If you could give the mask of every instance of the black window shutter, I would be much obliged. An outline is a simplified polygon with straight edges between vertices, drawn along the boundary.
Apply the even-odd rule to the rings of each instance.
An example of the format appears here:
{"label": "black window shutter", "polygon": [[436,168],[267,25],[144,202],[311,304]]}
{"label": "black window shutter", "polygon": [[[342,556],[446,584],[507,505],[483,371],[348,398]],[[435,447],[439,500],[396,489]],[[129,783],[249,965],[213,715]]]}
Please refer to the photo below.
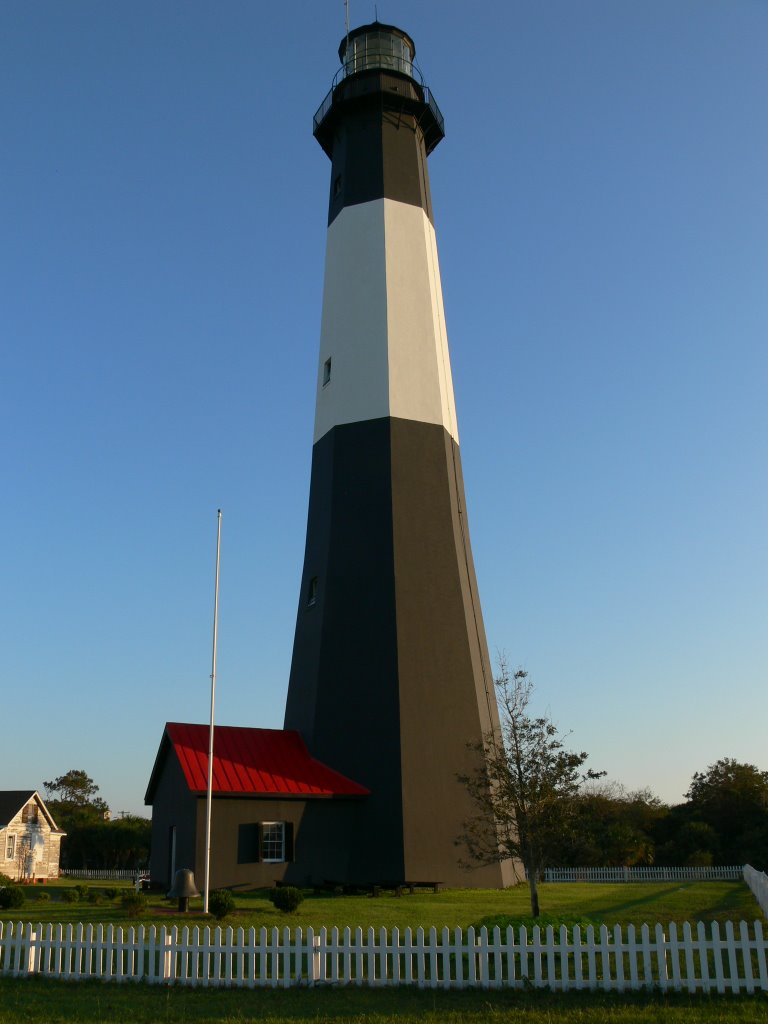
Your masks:
{"label": "black window shutter", "polygon": [[259,825],[255,823],[241,824],[238,828],[238,839],[237,862],[241,864],[258,862],[259,858],[260,843]]}
{"label": "black window shutter", "polygon": [[286,821],[284,824],[284,860],[287,862],[294,862],[294,823]]}
{"label": "black window shutter", "polygon": [[258,847],[256,860],[260,862],[263,858],[264,840],[264,828],[263,823],[258,823]]}

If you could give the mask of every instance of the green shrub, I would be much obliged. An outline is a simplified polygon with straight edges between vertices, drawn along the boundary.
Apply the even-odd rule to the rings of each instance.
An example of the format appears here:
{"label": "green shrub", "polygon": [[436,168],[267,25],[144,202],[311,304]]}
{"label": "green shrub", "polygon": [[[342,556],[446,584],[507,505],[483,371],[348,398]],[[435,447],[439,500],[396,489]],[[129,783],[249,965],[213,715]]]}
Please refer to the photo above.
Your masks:
{"label": "green shrub", "polygon": [[117,899],[118,893],[117,887],[108,887],[104,889],[104,894],[105,898],[109,900],[113,900]]}
{"label": "green shrub", "polygon": [[232,892],[226,889],[218,889],[211,892],[209,896],[209,910],[217,919],[221,920],[235,909],[235,902]]}
{"label": "green shrub", "polygon": [[34,889],[29,892],[28,899],[37,902],[48,902],[51,898],[50,893],[44,890]]}
{"label": "green shrub", "polygon": [[102,903],[103,899],[102,893],[95,889],[90,889],[87,896],[87,900],[89,904],[97,905]]}
{"label": "green shrub", "polygon": [[15,882],[7,875],[0,872],[0,888],[15,885]]}
{"label": "green shrub", "polygon": [[269,894],[269,899],[277,909],[285,913],[290,913],[295,912],[305,897],[298,888],[289,886],[273,888]]}
{"label": "green shrub", "polygon": [[77,900],[85,902],[88,899],[90,890],[89,887],[83,884],[77,884],[74,888],[76,895]]}
{"label": "green shrub", "polygon": [[139,917],[146,910],[147,904],[147,900],[143,893],[139,892],[130,891],[123,894],[120,901],[123,910],[128,917]]}
{"label": "green shrub", "polygon": [[74,903],[78,901],[78,895],[77,890],[68,888],[62,890],[61,893],[62,900],[67,903]]}
{"label": "green shrub", "polygon": [[5,885],[0,890],[0,908],[7,909],[20,908],[24,903],[25,899],[24,892],[21,887],[12,884],[10,885]]}

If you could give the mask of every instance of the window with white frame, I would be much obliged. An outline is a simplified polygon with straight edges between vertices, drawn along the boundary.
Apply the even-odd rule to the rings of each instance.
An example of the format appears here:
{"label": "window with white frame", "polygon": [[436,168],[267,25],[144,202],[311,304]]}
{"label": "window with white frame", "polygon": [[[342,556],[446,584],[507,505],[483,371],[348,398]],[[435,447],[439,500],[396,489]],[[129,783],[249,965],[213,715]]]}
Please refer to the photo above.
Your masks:
{"label": "window with white frame", "polygon": [[257,863],[278,863],[289,862],[294,859],[294,826],[292,822],[283,821],[243,823],[238,826],[237,849],[237,864]]}
{"label": "window with white frame", "polygon": [[5,855],[7,860],[14,860],[16,853],[16,834],[9,834],[6,838],[6,848]]}
{"label": "window with white frame", "polygon": [[266,863],[278,863],[285,861],[285,822],[263,822],[262,827],[262,860]]}

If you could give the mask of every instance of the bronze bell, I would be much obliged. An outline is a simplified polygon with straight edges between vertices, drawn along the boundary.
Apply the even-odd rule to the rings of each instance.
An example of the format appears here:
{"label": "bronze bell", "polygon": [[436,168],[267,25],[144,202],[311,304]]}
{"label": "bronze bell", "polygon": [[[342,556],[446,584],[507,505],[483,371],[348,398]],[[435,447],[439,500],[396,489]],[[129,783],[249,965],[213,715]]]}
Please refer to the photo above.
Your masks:
{"label": "bronze bell", "polygon": [[184,913],[188,912],[189,906],[189,899],[200,895],[195,885],[193,870],[186,868],[181,868],[175,872],[173,885],[166,895],[170,898],[178,898],[178,911]]}

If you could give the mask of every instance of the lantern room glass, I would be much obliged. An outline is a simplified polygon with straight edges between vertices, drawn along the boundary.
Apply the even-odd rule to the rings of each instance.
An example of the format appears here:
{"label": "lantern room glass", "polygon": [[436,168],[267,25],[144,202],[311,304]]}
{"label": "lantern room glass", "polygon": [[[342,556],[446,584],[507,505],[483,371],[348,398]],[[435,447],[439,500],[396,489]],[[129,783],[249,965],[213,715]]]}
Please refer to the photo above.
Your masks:
{"label": "lantern room glass", "polygon": [[344,54],[344,74],[350,75],[361,71],[378,68],[400,72],[412,76],[413,72],[413,55],[409,44],[400,36],[381,29],[364,33],[349,39]]}

